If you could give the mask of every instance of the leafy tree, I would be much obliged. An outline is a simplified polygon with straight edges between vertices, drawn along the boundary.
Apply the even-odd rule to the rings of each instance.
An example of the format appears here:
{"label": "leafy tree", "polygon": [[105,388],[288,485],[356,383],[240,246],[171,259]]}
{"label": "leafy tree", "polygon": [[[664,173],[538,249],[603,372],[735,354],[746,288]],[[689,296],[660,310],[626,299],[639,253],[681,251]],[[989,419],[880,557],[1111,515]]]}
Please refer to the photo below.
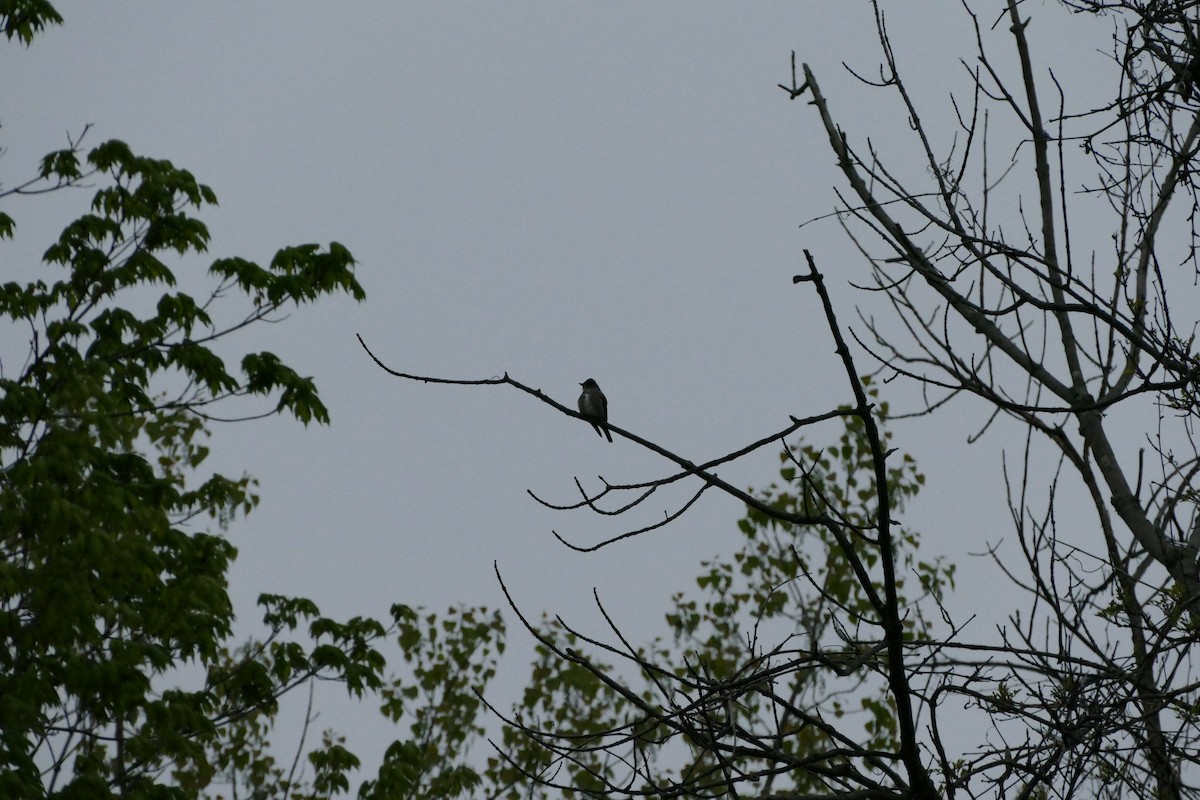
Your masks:
{"label": "leafy tree", "polygon": [[[461,607],[436,616],[397,603],[387,619],[330,620],[307,599],[264,595],[259,600],[266,628],[261,640],[238,644],[231,637],[234,614],[227,591],[227,572],[237,552],[222,531],[259,502],[253,479],[206,472],[208,426],[221,415],[248,418],[287,413],[305,424],[330,421],[313,382],[269,352],[246,351],[234,364],[226,362],[238,338],[289,309],[340,293],[364,300],[349,250],[338,243],[284,247],[264,266],[239,257],[212,260],[202,296],[180,291],[175,273],[194,264],[209,244],[209,232],[195,212],[217,201],[213,190],[173,163],[140,155],[116,139],[85,149],[81,137],[42,159],[36,174],[0,191],[0,237],[13,240],[20,228],[15,202],[27,194],[92,188],[90,205],[45,250],[42,278],[0,285],[0,315],[9,325],[8,342],[27,341],[25,357],[0,373],[0,797],[191,797],[228,785],[234,797],[244,788],[257,797],[326,797],[346,790],[358,760],[331,731],[285,769],[276,762],[269,735],[282,695],[320,679],[341,682],[352,696],[374,697],[392,719],[412,719],[411,737],[396,743],[363,797],[428,794],[447,798],[468,790],[478,777],[453,759],[477,734],[478,700],[469,688],[487,684],[503,641],[503,625],[495,613]],[[0,2],[0,31],[26,44],[60,17],[50,4],[39,0]],[[387,675],[383,646],[392,638],[411,665],[404,676]]]}
{"label": "leafy tree", "polygon": [[[453,607],[441,616],[398,605],[392,609],[392,635],[409,667],[405,675],[369,680],[363,690],[378,702],[381,714],[398,724],[407,722],[408,735],[391,742],[375,775],[361,782],[357,795],[364,800],[399,797],[451,798],[468,795],[481,779],[470,765],[471,750],[483,733],[480,717],[484,709],[478,693],[489,684],[504,646],[504,625],[497,612],[479,608]],[[290,760],[281,761],[279,749],[272,739],[276,708],[272,702],[220,725],[211,744],[207,775],[191,771],[180,783],[189,790],[199,790],[213,783],[248,789],[254,798],[290,798],[314,800],[349,790],[352,778],[358,777],[361,761],[345,746],[345,739],[330,731],[323,732],[320,745],[305,755],[313,776],[303,781],[300,757],[312,718],[311,681],[308,713],[302,733],[301,747]],[[251,642],[223,658],[226,672],[257,671],[268,689],[273,681],[287,689],[307,679],[306,673],[272,675],[281,649],[300,650],[295,643],[275,640]],[[344,646],[327,650],[329,658],[347,662],[360,656]],[[291,630],[296,620],[288,620],[283,626]]]}

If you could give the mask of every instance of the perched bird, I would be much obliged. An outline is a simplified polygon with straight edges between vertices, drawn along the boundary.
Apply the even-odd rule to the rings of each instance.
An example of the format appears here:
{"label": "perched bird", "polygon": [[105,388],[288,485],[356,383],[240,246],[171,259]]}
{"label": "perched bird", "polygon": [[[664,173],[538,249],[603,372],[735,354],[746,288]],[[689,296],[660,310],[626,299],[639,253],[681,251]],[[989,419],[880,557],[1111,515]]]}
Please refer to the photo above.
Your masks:
{"label": "perched bird", "polygon": [[606,436],[609,442],[613,441],[607,425],[607,401],[595,380],[590,378],[580,384],[584,388],[578,400],[579,413],[591,422],[599,435]]}

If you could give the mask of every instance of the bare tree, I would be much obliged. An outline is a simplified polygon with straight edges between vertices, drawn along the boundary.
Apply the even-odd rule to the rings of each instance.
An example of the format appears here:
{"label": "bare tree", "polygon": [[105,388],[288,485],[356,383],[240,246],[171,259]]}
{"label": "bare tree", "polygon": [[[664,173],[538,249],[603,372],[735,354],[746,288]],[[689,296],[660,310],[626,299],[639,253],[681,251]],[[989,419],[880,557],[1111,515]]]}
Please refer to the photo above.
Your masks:
{"label": "bare tree", "polygon": [[[698,615],[720,634],[680,654],[632,645],[611,619],[615,645],[588,639],[559,620],[537,627],[509,602],[538,642],[543,663],[535,667],[535,679],[544,683],[510,716],[496,709],[510,725],[500,761],[507,769],[492,770],[499,795],[524,796],[516,784],[596,795],[706,796],[739,793],[739,784],[793,793],[804,787],[806,796],[842,795],[939,797],[916,725],[919,673],[908,665],[915,643],[929,641],[924,621],[910,615],[896,563],[902,540],[913,541],[891,518],[905,496],[916,490],[906,478],[907,460],[888,449],[876,392],[859,374],[813,257],[806,251],[807,271],[793,280],[814,286],[847,377],[853,403],[790,424],[732,453],[699,465],[610,423],[611,430],[672,462],[678,470],[645,483],[608,487],[593,496],[580,487],[580,501],[555,508],[622,514],[642,504],[660,488],[686,479],[699,482],[694,496],[661,522],[585,547],[558,538],[573,550],[594,551],[676,521],[711,489],[744,501],[754,519],[783,531],[769,558],[787,562],[783,580],[755,592],[745,620],[726,610]],[[784,476],[796,489],[762,497],[739,489],[716,476],[714,469],[770,445],[784,445]],[[803,429],[836,417],[847,420],[839,472],[816,448],[788,448],[784,440]],[[403,373],[388,366],[363,343],[377,365],[397,377],[425,382],[512,386],[570,416],[588,418],[508,376],[481,380],[457,380]],[[906,571],[921,577],[920,595],[938,595],[948,576],[937,563],[918,566],[902,558]],[[881,697],[863,704],[873,717],[865,726],[858,717],[842,721],[841,697],[868,692],[874,680]],[[672,743],[671,765],[660,769],[651,757]],[[820,542],[816,556],[801,552],[808,531]],[[798,612],[784,615],[775,598],[792,599]],[[811,593],[783,594],[792,584],[806,585]],[[677,631],[694,631],[694,625],[678,617]],[[581,694],[546,687],[586,686]],[[742,595],[722,599],[727,610]],[[777,617],[783,624],[763,626],[763,620]],[[605,658],[620,659],[622,668],[605,663]]]}
{"label": "bare tree", "polygon": [[[844,369],[852,402],[791,424],[721,458],[699,465],[613,425],[612,432],[663,456],[676,470],[652,482],[608,488],[561,507],[621,514],[669,483],[695,481],[696,495],[658,525],[629,532],[592,547],[608,546],[676,520],[712,489],[744,501],[751,520],[780,534],[770,557],[792,569],[771,592],[753,594],[744,625],[716,625],[713,647],[681,653],[629,644],[614,621],[612,642],[590,641],[558,620],[526,626],[538,639],[547,677],[592,681],[576,713],[541,714],[529,704],[508,715],[497,794],[515,796],[518,779],[591,796],[950,797],[1197,796],[1200,688],[1190,655],[1200,617],[1197,415],[1200,362],[1193,347],[1200,306],[1189,300],[1197,281],[1197,179],[1193,166],[1200,144],[1200,2],[1066,2],[1043,12],[1105,15],[1113,24],[1109,102],[1076,110],[1055,74],[1039,67],[1019,0],[1000,0],[989,20],[962,6],[976,33],[966,94],[954,98],[952,137],[927,123],[902,74],[882,11],[874,5],[882,59],[881,78],[863,83],[899,98],[908,114],[906,130],[924,153],[923,177],[902,179],[868,138],[842,128],[811,67],[794,63],[787,96],[812,103],[845,180],[836,215],[869,264],[871,289],[895,310],[890,322],[864,314],[857,329],[842,326],[813,258],[795,282],[815,290]],[[1021,555],[1014,561],[994,551],[995,563],[1026,600],[996,632],[965,628],[941,593],[949,573],[906,560],[894,516],[903,493],[872,377],[915,380],[926,401],[913,415],[935,417],[952,401],[985,409],[982,430],[1021,431],[1019,451],[1005,455],[1007,499]],[[762,447],[784,445],[789,492],[753,494],[723,482],[713,469]],[[808,426],[835,416],[847,420],[847,493],[818,451],[783,444]],[[570,416],[576,411],[509,377],[457,382],[399,372],[371,354],[383,369],[412,380],[510,385]],[[851,693],[877,713],[875,728],[842,712]],[[778,593],[800,587],[787,601],[816,613],[775,616]],[[990,49],[999,47],[1021,77],[1011,85]],[[873,375],[862,375],[846,336],[873,360]],[[937,630],[918,612],[922,600],[938,603]],[[812,558],[803,548],[811,535],[826,545],[827,558]],[[1102,248],[1085,244],[1098,222],[1109,236]],[[836,560],[853,588],[828,580]],[[903,585],[915,575],[920,591],[906,599]]]}
{"label": "bare tree", "polygon": [[[998,648],[978,668],[944,647],[929,665],[934,688],[926,699],[933,732],[943,697],[962,694],[988,715],[1001,747],[980,746],[956,766],[942,763],[947,790],[984,780],[1002,791],[1015,779],[1030,793],[1145,794],[1172,798],[1196,794],[1186,766],[1197,761],[1195,679],[1190,658],[1200,583],[1195,483],[1200,466],[1193,434],[1200,363],[1193,348],[1196,321],[1185,294],[1194,287],[1197,196],[1192,166],[1200,143],[1200,97],[1193,89],[1199,19],[1195,2],[1070,3],[1075,11],[1113,15],[1112,100],[1099,107],[1073,111],[1055,74],[1038,69],[1018,2],[1009,0],[994,22],[1007,28],[1021,80],[1010,86],[985,46],[988,27],[963,4],[977,31],[970,102],[958,104],[961,147],[939,153],[899,69],[883,16],[875,6],[884,63],[879,88],[899,95],[926,158],[926,185],[901,182],[874,148],[860,149],[840,126],[810,67],[786,89],[792,97],[811,97],[851,192],[841,210],[847,229],[870,262],[874,287],[886,295],[903,326],[903,335],[868,320],[862,343],[890,373],[913,378],[925,387],[929,414],[957,396],[972,396],[1028,433],[1024,452],[1009,476],[1009,501],[1025,564],[1005,565],[1009,576],[1033,598],[1028,609],[1014,610]],[[1075,229],[1108,214],[1109,250],[1089,250]],[[1048,454],[1056,465],[1048,492],[1040,498],[1030,475]],[[1092,531],[1092,539],[1072,547],[1058,538],[1058,518],[1072,518],[1072,532]],[[1016,121],[1014,140],[997,144],[992,114]],[[1088,513],[1059,495],[1077,487],[1092,501]],[[1150,407],[1157,423],[1151,431],[1127,427]],[[998,178],[987,171],[997,151],[1013,155]]]}

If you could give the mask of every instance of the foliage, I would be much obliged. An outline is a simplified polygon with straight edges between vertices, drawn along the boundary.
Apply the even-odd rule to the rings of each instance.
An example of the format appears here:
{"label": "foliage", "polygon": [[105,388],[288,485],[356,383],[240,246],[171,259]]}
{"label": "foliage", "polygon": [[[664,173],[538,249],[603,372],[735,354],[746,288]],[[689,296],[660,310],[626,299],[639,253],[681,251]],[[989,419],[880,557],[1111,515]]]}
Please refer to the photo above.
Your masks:
{"label": "foliage", "polygon": [[[387,620],[326,618],[309,599],[263,595],[260,600],[266,632],[261,641],[234,642],[227,574],[237,550],[223,534],[228,526],[259,503],[254,479],[204,471],[217,407],[247,419],[286,413],[305,424],[330,422],[313,381],[270,352],[237,351],[236,339],[291,308],[341,294],[364,300],[350,252],[340,244],[282,247],[266,266],[241,258],[216,258],[203,276],[194,267],[211,237],[196,211],[217,201],[214,191],[168,161],[138,155],[125,142],[110,140],[84,151],[80,137],[42,159],[36,176],[1,191],[0,238],[12,240],[21,228],[12,201],[34,193],[91,191],[90,205],[46,248],[40,277],[0,285],[0,316],[9,324],[8,342],[28,342],[24,356],[0,370],[0,706],[0,797],[192,797],[225,785],[263,797],[317,798],[345,792],[359,760],[332,731],[285,769],[276,762],[270,738],[282,696],[315,681],[337,681],[352,697],[377,699],[392,719],[413,718],[411,739],[396,744],[364,797],[392,796],[402,788],[448,797],[471,788],[477,778],[449,758],[478,735],[476,688],[487,684],[503,644],[503,625],[497,615],[462,607],[438,616],[396,604]],[[24,43],[61,18],[48,2],[15,0],[0,4],[0,30]],[[393,639],[412,665],[408,675],[387,677],[383,646]]]}
{"label": "foliage", "polygon": [[389,746],[377,779],[365,783],[358,794],[364,800],[421,796],[451,798],[467,795],[480,784],[480,775],[467,763],[471,747],[484,732],[479,717],[484,709],[480,693],[494,677],[497,659],[504,649],[504,625],[498,612],[480,608],[452,610],[442,620],[431,614],[423,618],[411,613],[397,636],[407,662],[413,665],[413,678],[407,685],[398,680],[383,689],[383,713],[398,724],[407,713],[412,719],[409,739],[395,741]]}
{"label": "foliage", "polygon": [[[0,312],[30,336],[24,365],[0,378],[0,445],[3,455],[0,530],[3,570],[0,622],[8,645],[0,655],[0,752],[7,788],[20,797],[80,791],[157,795],[156,777],[169,767],[201,775],[210,769],[201,743],[214,737],[218,722],[273,703],[280,677],[218,668],[233,618],[225,576],[237,550],[222,536],[200,528],[205,522],[220,528],[258,503],[252,479],[214,474],[195,480],[208,455],[205,424],[211,405],[239,397],[276,396],[275,409],[307,421],[329,421],[313,383],[269,353],[249,353],[231,370],[214,350],[214,343],[284,308],[343,290],[362,300],[349,252],[339,245],[286,249],[266,269],[247,262],[216,260],[210,269],[218,284],[202,302],[176,288],[176,276],[164,259],[205,251],[210,235],[190,210],[217,201],[212,190],[169,162],[136,155],[121,141],[107,141],[83,155],[77,144],[43,158],[38,183],[5,194],[11,197],[41,186],[72,187],[87,179],[98,184],[89,211],[71,222],[43,257],[56,276],[0,286]],[[364,651],[322,662],[322,648],[346,646],[336,633],[336,643],[274,665],[277,671],[327,672],[354,687],[376,683],[380,665]],[[235,286],[259,300],[241,320],[221,329],[213,321],[214,306]],[[201,689],[157,689],[164,675],[187,664],[208,671]],[[148,312],[139,314],[140,290],[154,286],[166,289]],[[315,639],[334,623],[311,617]],[[383,632],[366,630],[354,634],[359,646]]]}
{"label": "foliage", "polygon": [[[478,719],[483,707],[477,693],[493,678],[497,658],[504,648],[504,625],[498,613],[478,608],[450,608],[443,616],[396,604],[391,610],[392,625],[386,633],[377,621],[359,618],[340,626],[321,619],[312,605],[270,597],[269,604],[296,608],[297,614],[267,615],[273,636],[264,642],[251,642],[224,657],[225,674],[259,682],[264,692],[277,694],[298,685],[308,674],[321,674],[328,666],[315,669],[314,659],[322,658],[354,668],[359,678],[347,684],[353,695],[377,701],[384,716],[397,723],[410,719],[409,736],[392,742],[376,775],[360,784],[357,795],[364,800],[391,797],[453,798],[467,793],[480,780],[467,759],[470,749],[482,732]],[[187,774],[180,783],[190,791],[223,784],[245,788],[256,798],[289,798],[313,800],[348,791],[362,764],[343,738],[328,730],[323,732],[320,745],[304,754],[312,777],[306,780],[299,749],[290,764],[278,761],[279,745],[271,739],[278,706],[270,700],[251,712],[230,720],[216,732],[207,774]],[[382,677],[383,663],[374,645],[389,633],[411,667],[404,676]],[[294,642],[280,640],[277,635],[295,628],[302,620],[326,633],[323,645],[307,653]],[[314,714],[310,683],[309,709],[300,737],[305,739]],[[364,669],[361,662],[370,662],[375,669]]]}
{"label": "foliage", "polygon": [[48,0],[0,0],[0,30],[9,41],[15,38],[25,44],[29,44],[35,36],[49,25],[62,24],[63,18]]}

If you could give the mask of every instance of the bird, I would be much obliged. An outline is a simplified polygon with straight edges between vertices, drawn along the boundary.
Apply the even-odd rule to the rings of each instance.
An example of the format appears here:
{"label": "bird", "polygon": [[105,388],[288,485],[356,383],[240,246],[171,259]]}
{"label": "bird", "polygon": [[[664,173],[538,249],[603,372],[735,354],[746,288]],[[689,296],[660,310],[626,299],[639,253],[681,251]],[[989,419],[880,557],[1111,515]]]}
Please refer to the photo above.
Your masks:
{"label": "bird", "polygon": [[579,412],[583,417],[591,421],[599,436],[606,436],[609,442],[613,441],[612,437],[607,425],[607,402],[605,396],[594,379],[590,378],[580,384],[583,389],[578,401]]}

